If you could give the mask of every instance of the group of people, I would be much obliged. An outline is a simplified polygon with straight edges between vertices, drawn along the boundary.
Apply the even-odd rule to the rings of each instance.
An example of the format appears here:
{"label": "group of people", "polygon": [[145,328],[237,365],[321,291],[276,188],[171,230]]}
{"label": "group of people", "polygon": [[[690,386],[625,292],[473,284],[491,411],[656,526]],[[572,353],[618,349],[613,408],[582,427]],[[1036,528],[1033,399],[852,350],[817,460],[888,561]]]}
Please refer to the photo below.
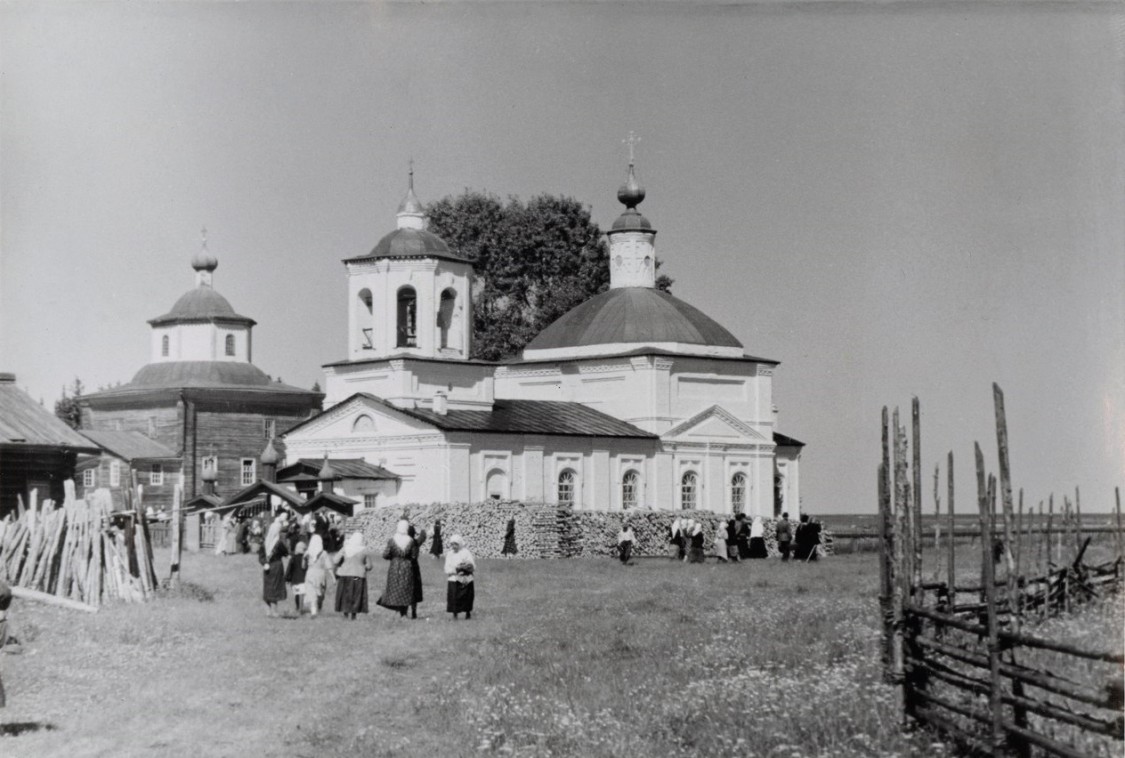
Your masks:
{"label": "group of people", "polygon": [[[745,515],[741,513],[716,529],[711,554],[721,562],[737,562],[744,559],[760,559],[768,557],[763,518],[755,517],[748,523]],[[807,514],[802,514],[795,529],[786,512],[777,521],[775,534],[782,561],[789,561],[791,555],[795,560],[806,561],[817,560],[820,541],[820,524],[811,520]],[[704,563],[706,558],[703,522],[689,518],[676,518],[669,528],[669,542],[672,546],[672,558],[691,563]],[[618,535],[617,542],[619,558],[624,565],[631,562],[635,539],[632,527],[626,522]]]}
{"label": "group of people", "polygon": [[[263,598],[270,616],[278,615],[277,604],[286,601],[289,588],[293,592],[295,608],[299,616],[307,609],[314,618],[322,609],[330,575],[335,577],[335,611],[353,621],[359,613],[369,613],[367,574],[374,570],[377,556],[389,562],[383,591],[375,604],[395,612],[401,617],[417,618],[417,607],[424,599],[422,577],[418,559],[428,535],[405,519],[400,520],[381,552],[367,547],[362,531],[351,532],[336,550],[329,549],[325,540],[331,536],[330,521],[310,514],[298,522],[286,511],[280,511],[270,523],[258,553],[263,572]],[[475,560],[460,536],[454,535],[448,539],[450,550],[444,556],[447,581],[446,608],[456,620],[462,613],[471,620],[475,594],[474,584]],[[439,520],[434,526],[431,553],[437,559],[445,552]]]}
{"label": "group of people", "polygon": [[[268,513],[261,513],[251,516],[232,511],[218,521],[218,528],[215,539],[214,551],[215,555],[230,555],[248,553],[258,553],[264,541],[268,527],[272,519]],[[290,519],[285,536],[292,549],[303,532],[308,533],[307,525],[311,519],[319,521],[326,549],[330,552],[337,552],[343,544],[343,531],[342,520],[338,514],[323,515],[318,513],[301,519]],[[207,514],[213,518],[213,514]]]}

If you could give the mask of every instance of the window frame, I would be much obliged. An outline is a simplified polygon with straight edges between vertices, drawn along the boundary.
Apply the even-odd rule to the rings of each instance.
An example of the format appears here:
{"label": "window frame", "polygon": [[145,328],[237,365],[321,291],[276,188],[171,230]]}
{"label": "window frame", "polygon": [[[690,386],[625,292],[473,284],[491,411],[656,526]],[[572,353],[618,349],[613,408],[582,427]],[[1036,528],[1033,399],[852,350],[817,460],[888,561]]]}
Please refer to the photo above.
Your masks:
{"label": "window frame", "polygon": [[680,484],[680,510],[694,510],[698,509],[699,484],[699,477],[697,473],[694,469],[688,469],[681,475]]}
{"label": "window frame", "polygon": [[[640,490],[640,474],[636,469],[630,468],[623,473],[621,481],[621,502],[623,511],[639,507],[640,500],[639,496]],[[630,488],[632,490],[631,499],[628,494]]]}
{"label": "window frame", "polygon": [[110,487],[120,487],[121,471],[120,462],[116,460],[112,460],[110,463],[109,475],[110,481]]}
{"label": "window frame", "polygon": [[83,487],[89,488],[90,487],[96,487],[97,481],[97,467],[91,467],[83,471]]}
{"label": "window frame", "polygon": [[226,334],[224,341],[224,350],[225,356],[233,357],[236,356],[236,351],[235,336],[232,334]]}
{"label": "window frame", "polygon": [[[257,461],[253,458],[241,458],[239,471],[240,485],[244,487],[252,485],[257,481]],[[246,477],[249,472],[249,479]],[[249,463],[249,469],[247,466]]]}
{"label": "window frame", "polygon": [[163,486],[164,480],[164,476],[163,465],[159,463],[152,463],[149,473],[149,482],[150,486]]}
{"label": "window frame", "polygon": [[[579,485],[579,480],[577,472],[572,468],[568,466],[560,470],[556,479],[556,502],[560,505],[575,506],[577,502],[577,497]],[[569,497],[564,497],[563,491],[566,486],[569,490]],[[569,480],[564,482],[564,478]]]}
{"label": "window frame", "polygon": [[[732,514],[746,513],[748,486],[748,475],[743,471],[736,471],[731,475],[730,482],[730,501]],[[740,497],[735,497],[737,492]]]}

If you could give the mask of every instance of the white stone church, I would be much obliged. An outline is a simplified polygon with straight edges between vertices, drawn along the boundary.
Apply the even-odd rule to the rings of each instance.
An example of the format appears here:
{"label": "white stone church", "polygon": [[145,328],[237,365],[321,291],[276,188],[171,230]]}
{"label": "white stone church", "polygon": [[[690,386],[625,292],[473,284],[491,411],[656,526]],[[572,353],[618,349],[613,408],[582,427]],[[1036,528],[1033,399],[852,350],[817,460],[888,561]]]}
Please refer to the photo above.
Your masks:
{"label": "white stone church", "polygon": [[778,433],[771,386],[777,361],[750,356],[730,332],[689,304],[655,288],[655,230],[637,208],[645,196],[630,161],[627,183],[617,193],[625,208],[608,233],[611,288],[574,308],[540,333],[515,360],[499,363],[470,360],[472,263],[427,230],[424,213],[411,185],[397,213],[397,228],[382,238],[369,254],[345,260],[348,285],[348,359],[325,365],[325,410],[284,435],[288,459],[364,460],[387,471],[387,479],[337,484],[337,492],[372,506],[495,499],[572,504],[575,508],[614,510],[637,508],[692,509],[766,516],[799,512],[801,442]]}

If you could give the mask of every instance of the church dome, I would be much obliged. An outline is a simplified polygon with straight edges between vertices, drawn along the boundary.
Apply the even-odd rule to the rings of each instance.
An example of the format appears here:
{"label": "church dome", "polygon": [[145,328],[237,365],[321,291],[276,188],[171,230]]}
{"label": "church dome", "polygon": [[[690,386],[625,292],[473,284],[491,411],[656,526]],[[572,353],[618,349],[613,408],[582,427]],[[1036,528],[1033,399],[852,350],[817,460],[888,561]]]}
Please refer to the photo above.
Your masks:
{"label": "church dome", "polygon": [[206,321],[215,320],[234,321],[252,325],[256,324],[253,320],[236,313],[224,297],[209,286],[200,286],[180,296],[170,312],[148,321],[153,326],[185,321]]}
{"label": "church dome", "polygon": [[427,257],[458,261],[467,261],[468,259],[451,251],[446,243],[438,236],[424,229],[399,228],[385,235],[368,255],[356,260],[378,258],[414,258]]}
{"label": "church dome", "polygon": [[646,287],[625,287],[606,291],[578,305],[546,328],[526,346],[528,351],[616,344],[650,345],[656,343],[676,343],[741,349],[742,345],[730,332],[696,308],[662,291]]}

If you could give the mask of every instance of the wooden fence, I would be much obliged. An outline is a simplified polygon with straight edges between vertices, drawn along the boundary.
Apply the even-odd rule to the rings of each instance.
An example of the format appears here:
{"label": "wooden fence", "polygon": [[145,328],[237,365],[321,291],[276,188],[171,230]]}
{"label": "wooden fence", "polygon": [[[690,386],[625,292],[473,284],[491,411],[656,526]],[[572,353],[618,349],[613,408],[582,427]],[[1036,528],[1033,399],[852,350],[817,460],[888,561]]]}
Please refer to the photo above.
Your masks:
{"label": "wooden fence", "polygon": [[[891,426],[884,407],[882,422],[883,448],[878,480],[881,554],[880,606],[883,619],[883,661],[886,680],[902,686],[906,722],[929,725],[972,753],[997,756],[1120,756],[1125,735],[1125,682],[1121,649],[1097,650],[1025,631],[1023,626],[1072,611],[1074,606],[1120,590],[1123,571],[1120,492],[1116,492],[1115,558],[1096,564],[1086,557],[1092,538],[1081,530],[1079,493],[1065,500],[1060,531],[1053,533],[1053,497],[1044,530],[1027,530],[1021,491],[1018,509],[1013,502],[1002,391],[994,385],[1000,476],[987,475],[979,443],[975,451],[980,572],[975,580],[958,574],[955,553],[953,453],[947,461],[947,540],[933,552],[942,558],[930,581],[924,581],[920,445],[920,412],[917,397],[912,404],[912,446],[895,410]],[[934,473],[935,510],[940,512],[939,475]]]}

